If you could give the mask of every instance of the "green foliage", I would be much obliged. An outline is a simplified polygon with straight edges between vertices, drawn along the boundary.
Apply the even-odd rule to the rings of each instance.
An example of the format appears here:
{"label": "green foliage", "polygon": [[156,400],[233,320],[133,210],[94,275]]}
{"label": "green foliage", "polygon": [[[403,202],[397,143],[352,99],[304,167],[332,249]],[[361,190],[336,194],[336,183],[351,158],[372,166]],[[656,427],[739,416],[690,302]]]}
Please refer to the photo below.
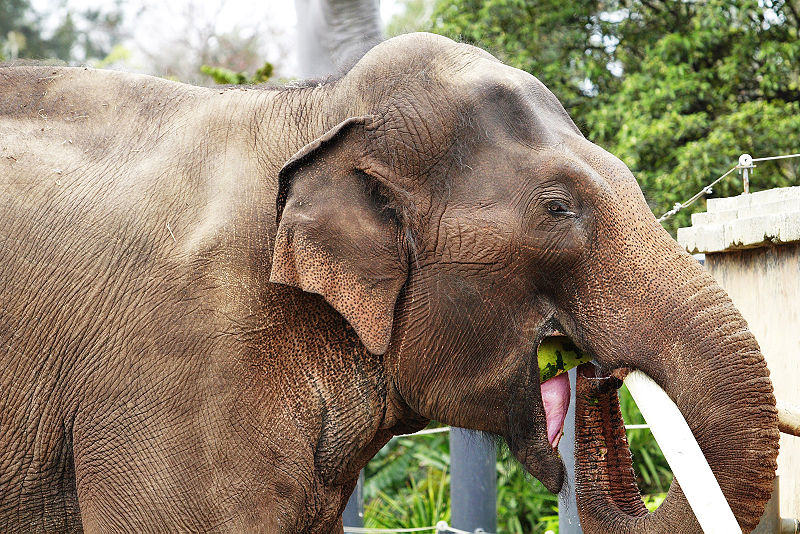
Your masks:
{"label": "green foliage", "polygon": [[[684,201],[735,164],[739,154],[747,152],[758,158],[800,151],[800,8],[795,0],[709,0],[701,2],[674,2],[670,0],[581,0],[573,3],[550,0],[438,0],[433,18],[432,31],[471,42],[493,51],[501,60],[538,76],[559,98],[588,137],[622,159],[636,175],[654,212],[659,216],[677,202]],[[752,181],[753,190],[799,184],[800,163],[799,159],[761,164]],[[671,231],[688,224],[690,212],[704,209],[702,201],[664,225]],[[733,176],[717,187],[712,195],[727,196],[742,190]]]}
{"label": "green foliage", "polygon": [[[15,59],[19,58],[40,59],[59,59],[66,62],[84,62],[105,57],[109,54],[113,46],[121,40],[122,12],[121,1],[119,0],[107,9],[90,9],[74,10],[65,2],[51,2],[46,9],[35,9],[29,0],[3,0],[0,4],[0,59]],[[53,30],[49,29],[53,20],[59,21]]]}
{"label": "green foliage", "polygon": [[407,487],[391,494],[379,491],[376,498],[367,504],[365,508],[365,526],[373,528],[409,528],[431,526],[442,520],[450,522],[449,485],[449,476],[447,472],[432,467],[421,480],[413,477],[409,478]]}
{"label": "green foliage", "polygon": [[447,432],[414,438],[396,438],[378,452],[369,463],[365,470],[364,498],[368,501],[376,496],[380,492],[396,492],[406,486],[409,477],[418,478],[430,468],[446,471],[449,465],[449,444]]}
{"label": "green foliage", "polygon": [[[401,528],[435,525],[438,520],[450,520],[449,480],[449,438],[447,432],[421,437],[394,439],[372,459],[365,470],[365,525],[374,528]],[[518,534],[534,534],[557,528],[557,515],[558,497],[547,491],[542,484],[530,476],[511,455],[507,447],[502,447],[498,455],[497,469],[498,473],[498,532]]]}
{"label": "green foliage", "polygon": [[557,0],[438,0],[434,15],[432,31],[486,48],[508,64],[534,74],[547,85],[574,116],[582,116],[592,94],[605,91],[616,80],[605,66],[612,61],[604,36],[609,25],[598,14],[605,3],[597,0],[578,0],[570,3]]}
{"label": "green foliage", "polygon": [[513,534],[536,534],[543,533],[549,530],[558,531],[558,496],[551,493],[537,480],[530,476],[521,465],[512,456],[508,448],[503,446],[498,454],[497,505],[497,518],[498,532]]}
{"label": "green foliage", "polygon": [[[797,36],[799,21],[793,18],[785,4],[744,1],[733,4],[720,0],[690,3],[681,9],[680,25],[651,36],[643,43],[641,57],[634,59],[631,53],[623,56],[625,73],[617,92],[603,96],[602,103],[588,113],[586,119],[593,139],[620,156],[636,175],[654,210],[659,215],[669,209],[673,203],[685,200],[734,165],[739,154],[747,152],[757,157],[797,152],[800,147],[800,43]],[[798,184],[800,161],[787,161],[762,165],[752,180],[754,190]],[[741,193],[741,184],[732,177],[715,188],[714,195],[727,196]],[[682,213],[667,225],[670,230],[689,224],[689,212]],[[644,21],[661,16],[661,12],[641,6],[640,14]],[[694,210],[703,208],[702,202]]]}
{"label": "green foliage", "polygon": [[440,520],[450,521],[449,484],[449,444],[447,432],[414,438],[398,438],[393,440],[372,459],[365,470],[364,498],[366,502],[365,511],[365,525],[374,528],[403,528],[435,525]]}
{"label": "green foliage", "polygon": [[266,82],[271,78],[274,69],[271,63],[265,62],[262,67],[256,70],[252,77],[246,72],[236,72],[223,67],[215,67],[207,65],[201,65],[200,71],[213,79],[214,83],[222,85],[245,85],[262,83]]}

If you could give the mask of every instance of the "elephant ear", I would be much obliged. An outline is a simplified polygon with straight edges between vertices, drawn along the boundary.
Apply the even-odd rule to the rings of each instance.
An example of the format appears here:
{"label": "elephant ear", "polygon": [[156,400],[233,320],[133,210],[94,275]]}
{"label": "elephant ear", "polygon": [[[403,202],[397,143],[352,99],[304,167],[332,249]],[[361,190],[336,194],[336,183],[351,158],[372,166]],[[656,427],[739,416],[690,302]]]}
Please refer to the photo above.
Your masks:
{"label": "elephant ear", "polygon": [[387,350],[391,336],[395,303],[408,274],[408,255],[402,240],[404,222],[394,193],[385,178],[384,167],[373,159],[368,146],[367,117],[347,119],[301,150],[285,164],[279,174],[279,190],[277,200],[278,227],[272,262],[270,281],[297,287],[305,291],[319,294],[350,323],[368,350],[375,354],[382,354]]}

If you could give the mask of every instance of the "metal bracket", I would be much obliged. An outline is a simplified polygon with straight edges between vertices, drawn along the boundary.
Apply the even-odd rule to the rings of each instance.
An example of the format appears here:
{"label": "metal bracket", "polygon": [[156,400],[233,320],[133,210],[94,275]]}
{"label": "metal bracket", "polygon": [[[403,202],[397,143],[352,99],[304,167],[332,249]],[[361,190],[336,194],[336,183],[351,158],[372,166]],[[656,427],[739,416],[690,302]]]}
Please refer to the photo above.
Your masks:
{"label": "metal bracket", "polygon": [[742,177],[743,185],[743,194],[750,194],[750,180],[749,182],[750,173],[755,167],[752,156],[746,153],[739,156],[739,163],[737,166]]}

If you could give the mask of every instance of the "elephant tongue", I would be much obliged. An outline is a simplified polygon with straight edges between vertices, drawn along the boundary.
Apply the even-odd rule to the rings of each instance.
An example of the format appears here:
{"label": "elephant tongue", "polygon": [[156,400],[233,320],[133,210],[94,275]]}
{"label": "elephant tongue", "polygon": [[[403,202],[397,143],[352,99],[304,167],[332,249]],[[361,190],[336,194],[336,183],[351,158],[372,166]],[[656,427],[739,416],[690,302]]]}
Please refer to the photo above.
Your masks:
{"label": "elephant tongue", "polygon": [[540,384],[546,418],[547,434],[550,443],[553,448],[557,447],[559,441],[561,437],[564,423],[570,400],[570,385],[567,373],[562,373]]}

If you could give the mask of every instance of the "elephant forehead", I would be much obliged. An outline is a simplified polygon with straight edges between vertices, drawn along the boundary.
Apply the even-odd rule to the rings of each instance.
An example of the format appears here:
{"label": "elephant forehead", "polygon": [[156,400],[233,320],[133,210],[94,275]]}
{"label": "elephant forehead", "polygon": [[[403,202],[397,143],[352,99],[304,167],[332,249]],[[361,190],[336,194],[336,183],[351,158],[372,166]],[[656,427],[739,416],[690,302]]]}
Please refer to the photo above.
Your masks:
{"label": "elephant forehead", "polygon": [[[412,34],[391,39],[373,48],[349,73],[343,88],[349,91],[370,87],[367,107],[376,120],[373,124],[375,142],[371,149],[388,160],[389,167],[407,173],[422,175],[438,164],[449,166],[455,148],[478,148],[475,144],[488,137],[515,140],[530,147],[555,146],[568,137],[583,137],[554,95],[531,74],[503,64],[486,52],[474,47],[429,34]],[[459,165],[464,162],[463,152],[456,154]]]}
{"label": "elephant forehead", "polygon": [[472,114],[488,135],[504,133],[525,144],[538,147],[560,144],[567,137],[583,137],[559,101],[537,78],[526,72],[483,57],[477,57],[467,67],[460,69],[457,74],[449,77],[453,92],[464,105],[466,112]]}

